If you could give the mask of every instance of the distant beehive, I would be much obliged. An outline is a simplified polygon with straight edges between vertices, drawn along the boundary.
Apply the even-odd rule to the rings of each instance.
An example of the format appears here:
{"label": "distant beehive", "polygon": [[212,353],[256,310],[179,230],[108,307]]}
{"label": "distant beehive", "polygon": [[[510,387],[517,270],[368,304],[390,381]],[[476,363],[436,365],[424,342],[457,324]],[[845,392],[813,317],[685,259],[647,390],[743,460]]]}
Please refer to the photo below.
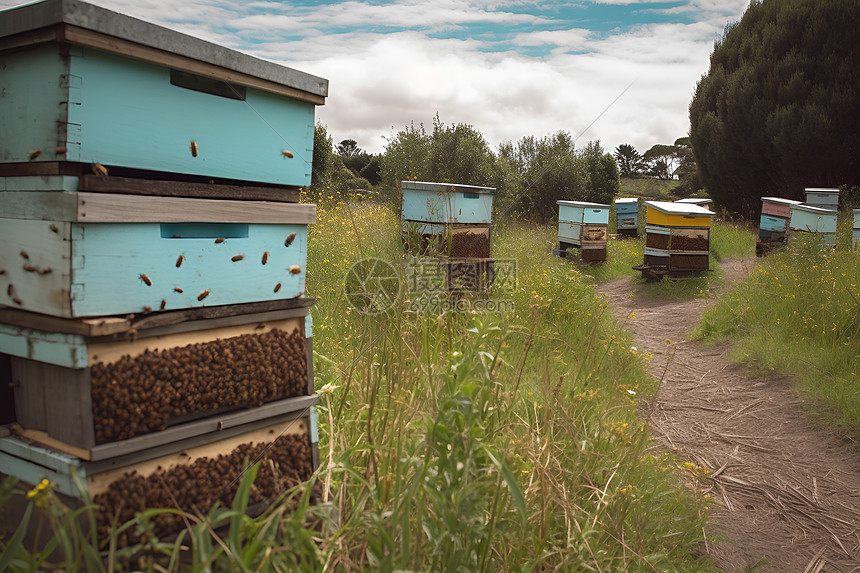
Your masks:
{"label": "distant beehive", "polygon": [[806,200],[804,204],[811,206],[835,211],[838,210],[839,196],[839,188],[805,188]]}
{"label": "distant beehive", "polygon": [[799,201],[774,197],[762,197],[762,210],[760,219],[759,236],[756,247],[756,254],[760,256],[777,247],[784,245],[789,232],[789,225],[791,217],[791,206],[800,204]]}
{"label": "distant beehive", "polygon": [[103,505],[97,526],[103,532],[122,501],[126,513],[169,504],[172,495],[192,510],[230,501],[244,458],[266,461],[256,498],[273,499],[291,484],[309,478],[318,460],[309,308],[314,300],[304,296],[307,262],[307,225],[315,221],[315,205],[299,204],[300,187],[310,182],[315,107],[326,101],[328,81],[81,2],[50,0],[0,13],[0,135],[0,367],[0,401],[14,405],[1,421],[13,434],[0,439],[1,472],[31,483],[50,478],[65,496],[80,497],[71,475],[83,477],[88,493]]}
{"label": "distant beehive", "polygon": [[674,202],[678,203],[696,205],[707,208],[709,206],[713,203],[713,200],[708,198],[685,198],[678,200]]}
{"label": "distant beehive", "polygon": [[491,284],[494,271],[494,260],[491,256],[491,221],[494,188],[456,184],[410,181],[402,181],[402,224],[403,238],[407,249],[414,254],[442,257],[446,266],[446,279],[449,290],[484,290]]}
{"label": "distant beehive", "polygon": [[860,209],[855,209],[853,212],[854,216],[853,223],[853,249],[856,253],[860,244]]}
{"label": "distant beehive", "polygon": [[646,201],[646,239],[643,265],[634,268],[648,274],[659,276],[666,274],[685,274],[709,270],[709,237],[711,222],[714,213],[698,205],[687,203],[652,201]]}
{"label": "distant beehive", "polygon": [[835,246],[836,241],[837,211],[826,208],[818,207],[805,204],[791,205],[790,229],[792,233],[814,233],[820,235],[822,244],[830,246]]}
{"label": "distant beehive", "polygon": [[560,252],[572,247],[580,249],[582,260],[588,262],[601,262],[606,260],[608,233],[609,211],[610,205],[587,202],[558,200],[559,210],[558,237]]}
{"label": "distant beehive", "polygon": [[619,198],[614,201],[616,216],[616,223],[617,233],[621,236],[634,237],[638,237],[638,198]]}

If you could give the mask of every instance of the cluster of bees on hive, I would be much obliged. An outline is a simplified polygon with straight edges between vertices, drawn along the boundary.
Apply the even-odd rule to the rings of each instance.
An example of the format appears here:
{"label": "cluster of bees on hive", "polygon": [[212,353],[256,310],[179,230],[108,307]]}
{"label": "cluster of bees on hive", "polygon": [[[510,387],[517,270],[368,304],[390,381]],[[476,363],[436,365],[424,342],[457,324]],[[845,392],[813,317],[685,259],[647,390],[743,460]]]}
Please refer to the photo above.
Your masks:
{"label": "cluster of bees on hive", "polygon": [[299,329],[287,332],[278,328],[259,334],[249,334],[163,350],[148,350],[134,357],[127,355],[109,364],[99,362],[90,367],[95,438],[97,442],[126,439],[139,434],[164,429],[170,419],[192,413],[219,409],[255,406],[274,400],[307,394],[308,385],[307,360],[304,333]]}
{"label": "cluster of bees on hive", "polygon": [[[104,491],[95,495],[92,500],[96,506],[96,525],[99,539],[107,539],[113,523],[122,524],[133,518],[136,513],[149,509],[166,508],[177,508],[196,515],[205,515],[216,501],[227,508],[231,505],[247,463],[261,462],[256,478],[251,488],[249,505],[272,500],[288,489],[309,479],[313,471],[312,452],[308,435],[287,434],[279,437],[272,443],[247,443],[239,446],[227,455],[220,455],[216,458],[201,457],[187,464],[177,464],[167,468],[158,467],[154,472],[145,477],[134,471],[127,472]],[[176,533],[186,525],[181,515],[164,513],[153,517],[154,533],[160,538]],[[123,547],[143,541],[135,535],[133,527],[120,534],[117,546]]]}
{"label": "cluster of bees on hive", "polygon": [[462,233],[453,233],[451,241],[451,248],[450,257],[455,258],[488,258],[490,251],[490,244],[488,234]]}

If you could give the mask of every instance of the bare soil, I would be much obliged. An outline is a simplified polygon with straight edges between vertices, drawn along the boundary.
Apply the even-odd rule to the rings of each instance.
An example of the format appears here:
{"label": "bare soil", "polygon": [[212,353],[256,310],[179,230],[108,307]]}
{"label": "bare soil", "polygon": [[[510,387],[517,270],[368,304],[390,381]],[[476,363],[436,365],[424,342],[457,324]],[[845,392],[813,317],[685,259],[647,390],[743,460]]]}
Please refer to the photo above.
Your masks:
{"label": "bare soil", "polygon": [[[803,397],[793,388],[791,380],[785,376],[749,377],[742,366],[732,365],[727,359],[730,343],[709,344],[686,340],[706,309],[714,304],[714,294],[747,276],[756,263],[754,257],[721,262],[726,278],[715,280],[711,298],[684,300],[659,300],[647,296],[639,283],[628,278],[602,284],[599,289],[606,294],[617,317],[634,336],[636,347],[653,355],[649,365],[650,374],[661,381],[657,395],[642,407],[642,416],[650,423],[656,440],[686,460],[711,471],[703,486],[716,502],[712,510],[703,550],[721,570],[794,573],[847,572],[860,571],[860,454],[858,447],[816,423]],[[633,310],[636,318],[627,320]]]}

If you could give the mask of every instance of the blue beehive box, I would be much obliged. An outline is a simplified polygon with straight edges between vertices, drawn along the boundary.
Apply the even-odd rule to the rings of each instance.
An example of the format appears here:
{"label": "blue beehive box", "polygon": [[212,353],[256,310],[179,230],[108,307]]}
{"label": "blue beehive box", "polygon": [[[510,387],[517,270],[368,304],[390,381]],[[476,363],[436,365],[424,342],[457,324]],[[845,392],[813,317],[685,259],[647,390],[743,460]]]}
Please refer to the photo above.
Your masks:
{"label": "blue beehive box", "polygon": [[616,216],[616,227],[619,234],[627,236],[638,236],[638,198],[619,198],[614,201]]}
{"label": "blue beehive box", "polygon": [[587,202],[558,200],[559,210],[558,237],[559,249],[563,251],[570,247],[580,248],[583,260],[591,262],[602,261],[606,259],[606,252],[608,235],[609,205]]}
{"label": "blue beehive box", "polygon": [[831,210],[838,210],[839,192],[839,188],[805,188],[806,198],[805,204],[815,207]]}
{"label": "blue beehive box", "polygon": [[830,245],[835,245],[835,240],[837,221],[837,211],[820,207],[803,204],[791,205],[791,212],[790,227],[791,231],[797,231],[821,234],[823,244]]}
{"label": "blue beehive box", "polygon": [[82,2],[67,0],[49,0],[0,13],[0,66],[3,70],[3,96],[0,100],[0,163],[9,164],[4,171],[43,175],[63,174],[56,162],[103,165],[110,169],[132,169],[302,187],[310,182],[315,106],[323,104],[329,88],[326,80]]}
{"label": "blue beehive box", "polygon": [[489,225],[491,221],[494,188],[466,185],[412,181],[401,181],[403,195],[402,208],[402,220],[408,221],[437,224],[456,224]]}

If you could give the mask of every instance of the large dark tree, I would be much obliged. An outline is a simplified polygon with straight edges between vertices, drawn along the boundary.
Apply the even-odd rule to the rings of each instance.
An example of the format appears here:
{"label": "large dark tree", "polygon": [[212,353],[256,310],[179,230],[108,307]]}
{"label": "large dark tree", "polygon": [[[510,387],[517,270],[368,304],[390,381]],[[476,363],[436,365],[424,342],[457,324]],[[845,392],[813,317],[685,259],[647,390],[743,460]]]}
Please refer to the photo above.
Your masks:
{"label": "large dark tree", "polygon": [[708,73],[699,82],[690,106],[691,142],[705,188],[714,201],[734,211],[756,211],[764,194],[803,200],[803,188],[857,184],[860,167],[860,47],[856,32],[860,27],[860,2],[855,0],[753,0],[740,22],[726,27],[725,36],[715,44]]}

